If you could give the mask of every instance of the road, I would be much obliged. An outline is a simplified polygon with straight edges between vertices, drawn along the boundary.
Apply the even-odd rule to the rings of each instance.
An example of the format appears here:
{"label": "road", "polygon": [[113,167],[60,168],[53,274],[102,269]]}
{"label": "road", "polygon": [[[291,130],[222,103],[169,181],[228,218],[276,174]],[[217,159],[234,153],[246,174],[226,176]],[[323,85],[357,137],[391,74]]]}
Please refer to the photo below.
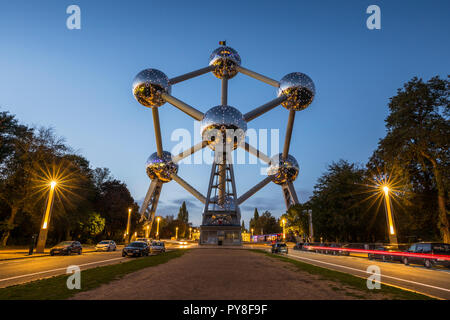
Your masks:
{"label": "road", "polygon": [[376,265],[380,268],[381,274],[381,282],[397,286],[442,299],[450,300],[450,270],[442,268],[427,269],[423,266],[415,265],[406,266],[398,262],[384,262],[377,260],[369,260],[366,258],[347,256],[340,256],[328,255],[317,253],[298,251],[290,249],[288,255],[291,258],[304,262],[366,278],[368,277],[367,268],[372,265]]}
{"label": "road", "polygon": [[[381,282],[422,293],[438,298],[450,300],[450,269],[427,269],[419,265],[405,266],[399,263],[385,262],[358,257],[336,256],[300,251],[290,249],[288,256],[304,262],[366,278],[368,276],[367,267],[371,265],[379,265],[381,272]],[[78,265],[81,270],[120,262],[130,258],[121,258],[121,250],[114,252],[100,252],[84,253],[80,255],[43,257],[4,261],[0,261],[0,288],[66,273],[67,266]],[[180,248],[180,245],[167,241],[166,245],[167,249]],[[260,248],[268,249],[268,246],[244,246],[243,248]],[[196,244],[189,244],[182,247],[196,247]]]}
{"label": "road", "polygon": [[[122,261],[130,259],[121,257],[121,246],[117,251],[109,252],[96,252],[84,253],[81,255],[74,254],[69,256],[50,256],[12,260],[0,261],[0,288],[7,287],[13,285],[29,282],[35,280],[46,278],[62,274],[66,274],[67,267],[73,265],[77,265],[81,270],[118,263]],[[186,246],[180,246],[176,244],[166,242],[166,249],[169,250],[174,248],[187,247],[191,247],[190,243]]]}

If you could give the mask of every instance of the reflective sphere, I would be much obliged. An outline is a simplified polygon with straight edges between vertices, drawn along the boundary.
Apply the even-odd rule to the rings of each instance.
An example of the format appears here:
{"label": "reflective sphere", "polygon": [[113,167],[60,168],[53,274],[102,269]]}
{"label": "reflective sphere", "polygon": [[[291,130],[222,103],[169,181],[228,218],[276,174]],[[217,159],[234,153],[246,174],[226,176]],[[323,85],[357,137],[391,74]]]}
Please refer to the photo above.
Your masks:
{"label": "reflective sphere", "polygon": [[149,107],[158,107],[164,104],[165,100],[161,98],[161,93],[164,92],[170,94],[171,92],[171,87],[169,83],[169,78],[162,72],[156,69],[145,69],[137,74],[133,82],[133,93],[137,101],[144,106]]}
{"label": "reflective sphere", "polygon": [[171,174],[175,173],[176,174],[178,170],[178,165],[173,162],[171,152],[163,151],[162,158],[158,157],[157,152],[153,153],[147,160],[146,169],[147,175],[152,179],[158,179],[162,182],[168,182],[172,180]]}
{"label": "reflective sphere", "polygon": [[278,97],[284,94],[289,97],[281,104],[286,108],[290,110],[300,111],[304,109],[311,104],[314,98],[315,94],[315,86],[313,82],[310,77],[305,74],[299,72],[296,72],[285,75],[280,81],[280,85],[278,91]]}
{"label": "reflective sphere", "polygon": [[241,59],[237,51],[230,47],[225,46],[221,46],[213,51],[210,57],[209,65],[215,66],[215,69],[212,71],[215,76],[220,79],[225,78],[229,79],[235,76],[237,73],[235,66],[241,64]]}
{"label": "reflective sphere", "polygon": [[226,148],[230,147],[234,150],[238,144],[244,141],[247,128],[247,124],[241,112],[233,107],[225,105],[219,105],[208,110],[204,115],[204,117],[201,123],[201,133],[203,141],[207,141],[211,149],[215,150],[215,147],[220,143],[224,143]]}
{"label": "reflective sphere", "polygon": [[299,166],[297,160],[289,154],[285,160],[282,160],[282,154],[279,154],[272,157],[270,163],[267,173],[268,175],[273,177],[273,182],[277,184],[282,184],[286,182],[293,182],[297,178],[299,171]]}

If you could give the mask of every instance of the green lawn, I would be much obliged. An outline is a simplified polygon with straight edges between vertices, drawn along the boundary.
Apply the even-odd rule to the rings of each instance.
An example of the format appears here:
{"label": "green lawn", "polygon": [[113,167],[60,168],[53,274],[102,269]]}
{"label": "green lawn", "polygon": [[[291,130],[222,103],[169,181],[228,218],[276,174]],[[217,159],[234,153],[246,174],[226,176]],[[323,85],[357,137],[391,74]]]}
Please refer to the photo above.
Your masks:
{"label": "green lawn", "polygon": [[66,285],[67,278],[71,275],[61,275],[46,279],[39,280],[19,285],[12,286],[0,289],[0,300],[11,300],[15,299],[28,300],[47,300],[66,299],[74,295],[79,292],[90,290],[112,281],[120,278],[129,273],[137,271],[141,269],[154,266],[165,263],[174,258],[182,256],[187,250],[176,250],[157,255],[133,259],[129,261],[107,266],[93,268],[81,271],[81,289],[77,289],[69,290]]}
{"label": "green lawn", "polygon": [[[278,259],[292,264],[296,266],[298,270],[305,271],[311,274],[317,275],[321,277],[321,279],[334,281],[354,288],[360,290],[363,294],[377,292],[389,295],[395,299],[404,300],[427,300],[432,299],[431,297],[410,291],[401,289],[396,287],[384,284],[381,285],[381,289],[377,289],[371,290],[367,288],[366,279],[349,274],[317,266],[310,264],[286,257],[286,256],[274,254],[268,252],[260,249],[251,249],[251,251],[264,254],[270,257]],[[333,291],[339,289],[338,287],[332,287]],[[358,296],[358,298],[364,298],[364,296]]]}

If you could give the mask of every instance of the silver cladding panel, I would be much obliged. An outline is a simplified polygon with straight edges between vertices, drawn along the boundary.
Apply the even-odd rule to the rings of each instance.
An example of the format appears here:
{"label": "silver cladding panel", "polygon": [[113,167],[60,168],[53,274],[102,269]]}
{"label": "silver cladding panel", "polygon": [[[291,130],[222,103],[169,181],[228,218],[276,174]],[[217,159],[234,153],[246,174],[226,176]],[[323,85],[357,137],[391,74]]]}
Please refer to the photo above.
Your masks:
{"label": "silver cladding panel", "polygon": [[209,63],[210,66],[215,66],[215,69],[212,71],[215,76],[221,79],[224,78],[230,78],[234,77],[237,73],[235,66],[241,64],[241,59],[237,51],[230,47],[226,46],[221,46],[213,51],[210,56]]}
{"label": "silver cladding panel", "polygon": [[271,159],[269,167],[267,170],[267,174],[273,177],[273,182],[277,184],[282,184],[286,182],[293,182],[297,178],[299,171],[299,166],[297,160],[293,156],[289,155],[283,161],[281,152],[280,154],[273,156]]}
{"label": "silver cladding panel", "polygon": [[156,69],[145,69],[137,74],[133,82],[133,94],[138,102],[147,107],[159,107],[165,103],[164,99],[161,98],[160,93],[163,92],[170,94],[171,92],[171,86],[169,83],[169,78],[162,72]]}
{"label": "silver cladding panel", "polygon": [[172,156],[171,152],[163,151],[163,156],[158,158],[157,152],[153,153],[148,159],[146,165],[146,171],[148,176],[152,179],[158,179],[162,182],[168,182],[172,180],[171,174],[175,173],[176,174],[178,170],[178,165],[173,162]]}
{"label": "silver cladding panel", "polygon": [[311,104],[314,98],[315,94],[315,85],[310,77],[303,73],[298,72],[294,72],[286,75],[280,81],[280,85],[278,91],[278,97],[284,94],[289,97],[281,104],[286,108],[290,110],[292,109],[298,111],[304,109]]}
{"label": "silver cladding panel", "polygon": [[226,143],[229,144],[233,143],[233,148],[236,148],[238,144],[244,141],[247,128],[247,124],[242,113],[237,109],[231,106],[225,105],[220,105],[212,108],[205,113],[201,125],[201,133],[203,141],[207,141],[210,147],[214,150],[216,144],[223,140],[223,136],[222,134],[225,130],[227,140]]}

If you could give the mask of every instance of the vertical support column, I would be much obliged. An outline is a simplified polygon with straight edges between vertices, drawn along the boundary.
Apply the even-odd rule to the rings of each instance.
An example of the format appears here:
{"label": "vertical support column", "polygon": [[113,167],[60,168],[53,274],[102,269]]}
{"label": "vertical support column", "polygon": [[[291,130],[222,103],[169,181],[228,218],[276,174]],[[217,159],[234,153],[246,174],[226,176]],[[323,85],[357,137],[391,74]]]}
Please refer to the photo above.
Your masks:
{"label": "vertical support column", "polygon": [[286,208],[288,210],[291,205],[299,203],[298,198],[295,191],[293,184],[291,182],[287,182],[282,185],[283,196],[284,196]]}
{"label": "vertical support column", "polygon": [[152,227],[155,215],[156,210],[158,205],[159,199],[161,193],[162,183],[158,181],[158,184],[157,184],[153,194],[153,198],[152,198],[150,211],[149,220],[149,231],[151,232]]}
{"label": "vertical support column", "polygon": [[221,105],[227,105],[228,103],[228,79],[226,78],[222,78],[222,83],[221,81],[222,87],[221,85],[222,92],[221,101]]}
{"label": "vertical support column", "polygon": [[224,152],[222,156],[221,162],[219,165],[218,171],[219,175],[218,184],[218,205],[222,207],[225,202],[226,190],[226,153]]}

